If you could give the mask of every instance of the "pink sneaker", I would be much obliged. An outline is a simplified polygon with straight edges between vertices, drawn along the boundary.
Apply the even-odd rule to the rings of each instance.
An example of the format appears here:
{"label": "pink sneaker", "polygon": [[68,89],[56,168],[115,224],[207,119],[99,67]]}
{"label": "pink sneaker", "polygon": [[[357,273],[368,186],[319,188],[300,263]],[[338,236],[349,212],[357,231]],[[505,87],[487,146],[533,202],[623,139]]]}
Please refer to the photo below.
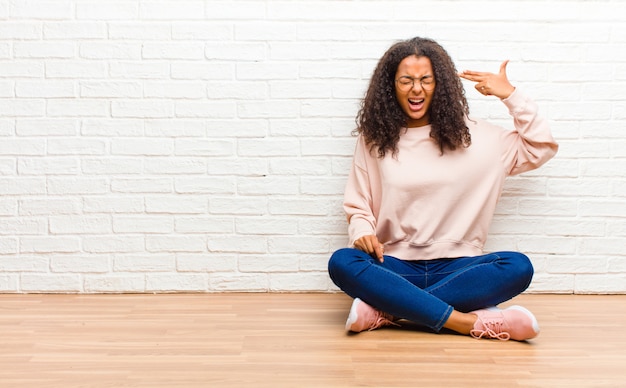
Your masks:
{"label": "pink sneaker", "polygon": [[529,311],[523,307],[515,305],[502,310],[498,308],[492,308],[479,310],[471,312],[479,317],[478,318],[470,335],[475,338],[493,338],[501,340],[506,340],[510,339],[522,341],[536,337],[540,331],[538,323],[534,315]]}
{"label": "pink sneaker", "polygon": [[392,321],[396,318],[388,314],[377,310],[367,304],[358,298],[355,298],[353,302],[345,327],[347,331],[358,332],[366,330],[370,331],[388,325],[393,325],[400,326]]}

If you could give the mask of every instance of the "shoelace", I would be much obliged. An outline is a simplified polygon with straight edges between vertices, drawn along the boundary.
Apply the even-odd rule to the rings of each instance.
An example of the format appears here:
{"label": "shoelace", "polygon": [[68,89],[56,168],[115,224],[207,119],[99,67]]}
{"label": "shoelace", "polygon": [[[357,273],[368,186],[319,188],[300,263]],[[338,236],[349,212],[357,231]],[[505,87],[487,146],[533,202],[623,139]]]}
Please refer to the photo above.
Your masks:
{"label": "shoelace", "polygon": [[479,339],[484,337],[488,338],[492,338],[505,341],[510,339],[510,334],[502,329],[503,322],[499,320],[489,321],[484,321],[480,320],[480,321],[485,329],[484,330],[474,329],[470,331],[470,335],[475,338]]}
{"label": "shoelace", "polygon": [[373,322],[368,330],[369,331],[371,331],[380,328],[381,326],[390,325],[400,326],[400,325],[387,318],[383,313],[379,313],[379,314],[375,322]]}

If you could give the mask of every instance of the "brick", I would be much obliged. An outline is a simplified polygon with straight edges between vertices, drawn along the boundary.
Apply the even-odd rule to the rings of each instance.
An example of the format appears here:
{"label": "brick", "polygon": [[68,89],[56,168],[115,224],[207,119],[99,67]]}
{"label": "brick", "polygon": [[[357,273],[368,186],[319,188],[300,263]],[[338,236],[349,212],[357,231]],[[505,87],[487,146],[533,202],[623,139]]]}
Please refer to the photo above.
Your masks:
{"label": "brick", "polygon": [[158,22],[147,22],[137,23],[133,21],[129,22],[125,21],[116,21],[107,23],[108,27],[108,36],[110,39],[121,40],[140,40],[144,41],[157,40],[169,40],[172,35],[172,29],[168,23]]}
{"label": "brick", "polygon": [[0,107],[0,116],[19,117],[39,117],[43,116],[46,108],[43,100],[36,99],[28,100],[19,99],[17,100],[5,100]]}
{"label": "brick", "polygon": [[88,273],[92,274],[97,273],[106,273],[110,271],[111,267],[109,258],[105,255],[62,255],[56,254],[50,258],[49,266],[51,271],[57,273]]}
{"label": "brick", "polygon": [[237,181],[237,193],[245,195],[295,195],[299,192],[298,188],[299,184],[299,178],[295,177],[275,177],[270,176],[266,177],[240,177]]}
{"label": "brick", "polygon": [[188,21],[184,22],[173,22],[171,25],[171,38],[175,40],[192,40],[215,41],[223,41],[232,39],[233,35],[233,25],[227,22],[221,23],[210,21]]}
{"label": "brick", "polygon": [[80,83],[80,96],[88,98],[139,98],[143,96],[143,89],[141,84],[136,82],[102,82],[84,81]]}
{"label": "brick", "polygon": [[295,156],[299,154],[300,142],[296,139],[239,139],[237,153],[240,155],[248,157],[257,156]]}
{"label": "brick", "polygon": [[55,216],[49,218],[49,232],[54,235],[65,234],[77,235],[86,234],[103,234],[110,233],[112,229],[110,217],[106,216],[76,216],[69,215],[65,216]]}
{"label": "brick", "polygon": [[171,179],[167,178],[136,178],[118,178],[111,180],[111,191],[121,193],[168,193],[173,192],[173,183]]}
{"label": "brick", "polygon": [[[0,237],[0,255],[11,255],[18,254],[18,241],[16,238],[4,237]],[[0,271],[8,271],[7,267],[10,266],[10,260],[5,261],[4,258],[0,263]],[[18,271],[22,271],[21,267]],[[20,264],[22,261],[20,258]]]}
{"label": "brick", "polygon": [[6,275],[2,274],[4,275],[0,275],[0,291],[5,292],[17,292],[18,290],[18,275]]}
{"label": "brick", "polygon": [[158,196],[145,198],[145,206],[146,212],[151,213],[174,214],[201,214],[206,213],[207,205],[207,199],[202,196],[180,195],[182,196]]}
{"label": "brick", "polygon": [[176,217],[174,229],[178,233],[186,234],[193,233],[199,233],[208,234],[206,233],[219,234],[223,233],[226,234],[233,233],[235,230],[233,225],[233,221],[231,217],[198,216],[190,217],[185,216],[183,217]]}
{"label": "brick", "polygon": [[146,285],[145,276],[141,274],[124,275],[118,274],[114,275],[91,275],[85,276],[84,287],[85,292],[90,293],[116,293],[120,290],[124,290],[127,292],[146,292]]}
{"label": "brick", "polygon": [[194,0],[196,1],[157,2],[153,1],[140,3],[140,19],[175,20],[179,20],[200,19],[204,17],[205,6],[203,1]]}
{"label": "brick", "polygon": [[261,259],[254,255],[240,255],[238,262],[238,268],[240,272],[267,273],[292,272],[298,272],[298,262],[294,260],[292,256],[288,255],[280,256],[273,255],[271,258]]}
{"label": "brick", "polygon": [[244,138],[263,138],[267,136],[269,126],[266,119],[237,119],[233,120],[223,119],[208,119],[207,122],[208,126],[206,136],[210,138],[223,138],[226,132],[229,137]]}
{"label": "brick", "polygon": [[248,99],[259,100],[266,99],[268,95],[268,88],[266,82],[260,81],[240,81],[235,83],[231,82],[211,82],[207,84],[207,90],[208,98],[213,99]]}
{"label": "brick", "polygon": [[81,292],[83,289],[81,279],[78,274],[23,274],[20,279],[20,291],[25,292],[68,293],[66,292],[72,293]]}
{"label": "brick", "polygon": [[122,43],[114,42],[116,43],[92,41],[84,43],[81,43],[79,47],[79,57],[92,60],[105,59],[130,60],[139,60],[142,56],[142,46],[137,43]]}
{"label": "brick", "polygon": [[110,64],[110,75],[115,78],[134,79],[167,79],[169,76],[169,64],[162,62],[138,61],[116,61]]}
{"label": "brick", "polygon": [[69,119],[54,119],[50,118],[44,119],[34,119],[22,119],[16,120],[15,127],[15,131],[18,136],[32,136],[36,137],[41,136],[76,136],[80,124],[79,120]]}
{"label": "brick", "polygon": [[109,1],[105,3],[97,1],[92,2],[81,2],[76,5],[76,15],[77,19],[96,20],[120,20],[137,19],[139,16],[139,7],[138,3],[123,1]]}
{"label": "brick", "polygon": [[156,158],[151,158],[144,163],[144,172],[147,174],[202,174],[206,172],[207,168],[207,161],[200,158],[181,157],[175,158],[168,158],[154,157]]}
{"label": "brick", "polygon": [[0,177],[0,195],[6,196],[9,195],[40,195],[46,193],[46,183],[45,178],[36,177],[30,178],[21,177],[15,178]]}
{"label": "brick", "polygon": [[129,214],[142,213],[145,211],[144,199],[141,197],[127,197],[112,195],[108,195],[104,196],[89,196],[83,199],[83,211],[86,213],[111,213],[115,214],[120,213],[131,213]]}
{"label": "brick", "polygon": [[35,40],[42,38],[42,25],[40,22],[28,21],[18,21],[20,22],[4,20],[0,27],[0,35],[5,39]]}
{"label": "brick", "polygon": [[180,272],[235,272],[237,267],[237,255],[233,254],[229,255],[221,253],[215,254],[199,254],[179,253],[177,256],[177,270]]}
{"label": "brick", "polygon": [[147,43],[143,44],[141,54],[143,59],[160,59],[193,60],[199,60],[204,58],[204,45],[201,43],[182,43],[179,42],[175,43]]}
{"label": "brick", "polygon": [[252,292],[267,291],[269,287],[269,274],[249,273],[251,274],[231,273],[219,273],[212,274],[209,279],[209,289],[216,291],[241,291]]}
{"label": "brick", "polygon": [[261,61],[265,60],[267,55],[266,50],[266,46],[263,42],[255,43],[235,43],[231,42],[225,43],[212,43],[210,42],[205,45],[204,53],[205,58],[209,60],[232,61],[240,61],[244,62],[249,61]]}
{"label": "brick", "polygon": [[111,105],[111,116],[121,118],[170,118],[174,116],[174,104],[168,101],[154,100],[138,100],[136,101],[130,100],[124,101],[113,101]]}
{"label": "brick", "polygon": [[44,64],[40,61],[35,61],[37,62],[22,60],[20,61],[4,61],[0,62],[0,73],[5,77],[33,78],[40,78],[44,73]]}
{"label": "brick", "polygon": [[[54,60],[46,61],[45,72],[45,76],[48,78],[80,79],[101,78],[105,77],[107,70],[106,64],[102,62],[71,60]],[[37,71],[34,69],[29,70],[34,74]],[[43,67],[41,71],[43,74]],[[111,66],[114,67],[115,63]]]}
{"label": "brick", "polygon": [[246,158],[240,157],[236,159],[225,159],[211,158],[208,167],[208,173],[213,176],[227,175],[242,176],[263,176],[268,174],[268,170],[267,161],[251,158]]}
{"label": "brick", "polygon": [[173,154],[174,149],[174,145],[172,141],[168,139],[156,139],[134,138],[126,138],[124,139],[114,139],[111,143],[111,155],[147,156],[165,156]]}
{"label": "brick", "polygon": [[[278,158],[269,161],[270,165],[269,170],[272,174],[283,175],[294,175],[298,176],[309,175],[317,176],[322,175],[329,175],[331,171],[330,162],[329,160],[322,158],[310,158],[306,159],[298,158]],[[345,177],[341,177],[342,185],[345,186]]]}
{"label": "brick", "polygon": [[244,254],[261,253],[265,253],[267,249],[267,239],[262,236],[245,236],[245,237],[234,235],[216,235],[214,236],[209,236],[208,241],[208,248],[209,252],[239,253]]}
{"label": "brick", "polygon": [[77,160],[73,158],[47,158],[43,159],[39,158],[19,158],[17,168],[19,175],[76,175],[80,170],[79,165]]}
{"label": "brick", "polygon": [[238,234],[253,235],[270,235],[274,234],[289,235],[295,234],[297,230],[298,222],[289,218],[265,217],[237,217],[235,220],[235,227]]}
{"label": "brick", "polygon": [[229,20],[241,20],[258,19],[261,15],[265,16],[267,14],[266,10],[267,6],[265,3],[256,1],[240,1],[236,2],[220,0],[211,0],[206,2],[206,16],[212,20],[220,20],[224,19]]}
{"label": "brick", "polygon": [[193,178],[176,178],[174,184],[176,193],[189,194],[235,194],[236,186],[235,179],[228,177],[218,177],[200,178],[197,177]]}
{"label": "brick", "polygon": [[30,139],[10,138],[8,139],[3,139],[0,143],[0,155],[42,156],[45,154],[45,142],[41,139],[34,138]]}
{"label": "brick", "polygon": [[175,106],[175,113],[177,117],[186,118],[235,118],[237,109],[234,103],[227,101],[178,101]]}
{"label": "brick", "polygon": [[10,175],[15,176],[17,171],[16,162],[15,158],[0,158],[0,175]]}
{"label": "brick", "polygon": [[304,275],[301,273],[270,273],[270,285],[269,287],[270,291],[302,291],[329,290],[331,281],[326,273],[313,273]]}
{"label": "brick", "polygon": [[73,16],[73,8],[71,3],[67,1],[19,1],[11,3],[10,12],[10,17],[17,19],[71,19]]}
{"label": "brick", "polygon": [[212,214],[224,215],[228,214],[239,215],[261,215],[266,214],[268,206],[268,199],[265,197],[240,197],[242,196],[235,197],[232,196],[228,197],[213,197],[209,199],[209,213]]}
{"label": "brick", "polygon": [[35,59],[50,58],[55,58],[59,59],[66,58],[73,58],[75,55],[75,44],[68,42],[57,42],[48,41],[44,42],[23,42],[14,44],[14,54],[15,58],[31,58]]}
{"label": "brick", "polygon": [[287,254],[295,252],[298,253],[323,253],[329,251],[328,240],[326,237],[313,236],[309,236],[305,239],[295,238],[292,236],[275,236],[268,238],[268,252],[276,254]]}
{"label": "brick", "polygon": [[96,100],[86,100],[50,99],[47,103],[46,112],[49,116],[56,117],[101,117],[108,116],[109,112],[109,105],[106,101]]}
{"label": "brick", "polygon": [[22,216],[48,215],[79,214],[82,210],[82,206],[81,202],[69,200],[64,197],[59,197],[55,198],[51,197],[45,198],[27,198],[19,200],[19,214]]}
{"label": "brick", "polygon": [[103,22],[73,22],[65,20],[64,21],[52,22],[45,22],[43,25],[43,37],[48,40],[65,39],[71,40],[88,39],[107,39],[107,25]]}
{"label": "brick", "polygon": [[20,253],[31,253],[35,254],[48,253],[74,253],[80,251],[80,241],[77,237],[55,236],[40,236],[36,237],[20,237],[19,246]]}
{"label": "brick", "polygon": [[105,154],[106,150],[106,144],[103,140],[86,138],[52,138],[48,140],[48,153],[51,155],[74,155],[97,156]]}
{"label": "brick", "polygon": [[234,156],[235,142],[230,139],[226,140],[192,139],[176,139],[174,144],[175,148],[174,153],[179,156],[200,156],[221,157]]}
{"label": "brick", "polygon": [[302,194],[313,195],[343,195],[346,179],[343,177],[314,177],[316,178],[308,177],[302,177],[300,185],[300,191]]}
{"label": "brick", "polygon": [[167,291],[206,291],[208,286],[208,280],[206,276],[201,274],[181,274],[174,273],[170,274],[150,274],[146,276],[146,291],[160,291],[162,292]]}
{"label": "brick", "polygon": [[149,98],[183,99],[200,99],[206,97],[206,89],[203,84],[195,82],[144,82],[144,97]]}
{"label": "brick", "polygon": [[576,275],[575,282],[575,293],[580,294],[615,294],[617,293],[622,294],[626,292],[626,275],[622,274],[613,274],[609,275],[603,274],[587,274],[583,275]]}
{"label": "brick", "polygon": [[118,236],[104,235],[102,236],[85,236],[82,240],[83,251],[90,253],[132,253],[143,252],[145,248],[145,238],[141,236]]}
{"label": "brick", "polygon": [[113,218],[112,227],[113,232],[118,234],[129,233],[141,233],[145,234],[160,233],[170,233],[174,231],[174,222],[173,217],[167,216],[154,216],[139,215],[135,216],[116,216]]}
{"label": "brick", "polygon": [[175,258],[173,254],[164,254],[162,255],[127,255],[120,257],[116,257],[113,261],[113,270],[117,272],[170,272],[175,270]]}
{"label": "brick", "polygon": [[16,82],[15,93],[17,97],[32,98],[70,98],[76,96],[74,85],[72,82],[66,81],[52,81],[48,82]]}
{"label": "brick", "polygon": [[226,62],[220,63],[193,62],[177,61],[171,63],[171,75],[172,79],[209,80],[232,80],[234,77],[236,64]]}
{"label": "brick", "polygon": [[528,293],[561,293],[570,294],[574,292],[575,286],[575,280],[576,276],[572,274],[537,274],[533,277],[533,281],[528,289]]}
{"label": "brick", "polygon": [[189,120],[178,119],[174,121],[169,120],[151,119],[141,121],[141,128],[145,128],[145,135],[148,137],[203,137],[206,133],[206,123],[202,120],[200,121],[191,119]]}
{"label": "brick", "polygon": [[18,199],[0,198],[0,215],[5,216],[12,216],[17,214],[18,206]]}
{"label": "brick", "polygon": [[332,128],[333,124],[327,120],[314,118],[308,118],[306,119],[300,118],[295,120],[289,119],[277,120],[271,123],[270,131],[273,136],[298,137],[328,137],[332,132]]}

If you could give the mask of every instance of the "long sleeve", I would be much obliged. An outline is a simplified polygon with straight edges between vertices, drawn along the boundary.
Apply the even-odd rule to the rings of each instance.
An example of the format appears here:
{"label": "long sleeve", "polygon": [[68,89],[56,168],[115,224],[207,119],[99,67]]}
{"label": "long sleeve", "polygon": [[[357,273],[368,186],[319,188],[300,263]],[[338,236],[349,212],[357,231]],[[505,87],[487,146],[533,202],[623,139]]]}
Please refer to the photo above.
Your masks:
{"label": "long sleeve", "polygon": [[558,146],[552,136],[546,119],[538,115],[538,108],[535,102],[516,89],[513,94],[503,101],[514,120],[515,131],[504,131],[503,145],[504,161],[508,175],[516,175],[539,167],[553,157],[558,150]]}
{"label": "long sleeve", "polygon": [[375,210],[376,206],[373,197],[378,190],[379,182],[377,171],[369,171],[370,167],[376,170],[376,164],[368,160],[372,157],[367,151],[367,147],[362,136],[358,136],[357,143],[351,169],[346,185],[344,197],[344,210],[346,214],[349,225],[348,231],[349,235],[349,246],[353,246],[354,242],[359,238],[366,235],[372,235],[376,233],[376,221]]}

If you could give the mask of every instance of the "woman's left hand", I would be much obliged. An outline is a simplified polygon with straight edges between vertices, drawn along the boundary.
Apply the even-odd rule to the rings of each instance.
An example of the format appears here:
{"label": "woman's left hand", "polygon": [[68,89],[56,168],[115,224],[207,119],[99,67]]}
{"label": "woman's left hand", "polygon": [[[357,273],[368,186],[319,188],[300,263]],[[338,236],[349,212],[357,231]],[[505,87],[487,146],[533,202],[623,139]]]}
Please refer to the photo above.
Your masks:
{"label": "woman's left hand", "polygon": [[506,67],[509,61],[505,60],[500,66],[499,74],[466,70],[458,74],[460,77],[476,83],[475,87],[477,91],[484,95],[493,95],[501,99],[506,99],[512,94],[515,89],[515,87],[511,85],[506,74]]}

